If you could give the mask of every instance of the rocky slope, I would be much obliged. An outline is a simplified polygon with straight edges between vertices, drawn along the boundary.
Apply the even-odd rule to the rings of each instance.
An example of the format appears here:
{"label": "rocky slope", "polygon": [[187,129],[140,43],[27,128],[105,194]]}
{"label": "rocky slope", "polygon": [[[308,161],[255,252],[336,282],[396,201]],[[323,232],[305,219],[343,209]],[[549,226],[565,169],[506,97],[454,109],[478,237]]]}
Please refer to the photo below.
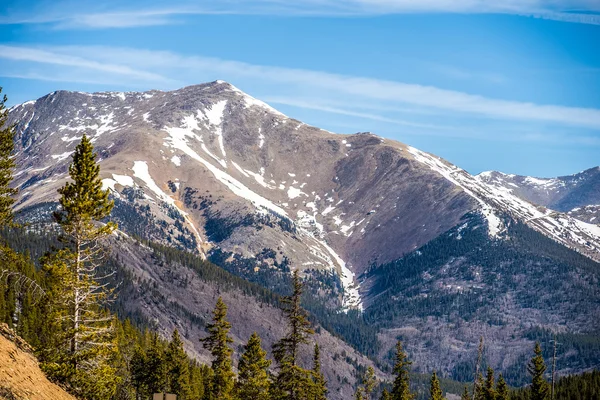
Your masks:
{"label": "rocky slope", "polygon": [[551,178],[539,178],[507,174],[495,171],[490,171],[479,174],[476,178],[490,185],[510,192],[523,199],[558,211],[567,213],[572,216],[583,221],[596,224],[600,224],[600,167],[595,167],[573,175]]}
{"label": "rocky slope", "polygon": [[40,369],[37,360],[33,355],[28,345],[11,331],[5,324],[0,324],[0,399],[13,400],[23,400],[27,399],[46,400],[75,400],[75,398],[58,386],[52,383],[48,380]]}
{"label": "rocky slope", "polygon": [[40,204],[56,202],[56,190],[66,179],[70,155],[82,134],[90,135],[100,155],[105,187],[110,187],[117,201],[115,216],[125,231],[152,240],[193,250],[211,258],[217,251],[224,261],[240,258],[256,261],[250,271],[288,267],[309,270],[335,271],[342,285],[337,302],[346,307],[361,307],[361,293],[355,278],[371,265],[393,261],[416,249],[458,224],[465,214],[475,210],[486,217],[492,238],[505,229],[498,215],[506,212],[550,237],[589,256],[599,258],[600,228],[549,209],[535,206],[502,187],[491,185],[432,155],[369,133],[349,135],[333,134],[291,119],[226,83],[219,81],[169,92],[121,93],[101,93],[55,92],[37,100],[11,108],[9,120],[17,124],[18,143],[16,183],[20,190],[18,209],[29,211],[29,221],[37,219]]}

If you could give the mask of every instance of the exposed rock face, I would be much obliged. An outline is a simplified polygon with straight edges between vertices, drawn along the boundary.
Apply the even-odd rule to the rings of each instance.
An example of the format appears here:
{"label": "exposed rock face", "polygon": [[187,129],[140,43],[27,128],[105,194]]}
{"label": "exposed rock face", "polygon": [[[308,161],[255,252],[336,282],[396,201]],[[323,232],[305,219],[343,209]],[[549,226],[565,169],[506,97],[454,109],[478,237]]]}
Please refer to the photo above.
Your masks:
{"label": "exposed rock face", "polygon": [[360,294],[354,278],[372,264],[392,261],[419,247],[456,225],[467,212],[479,210],[489,218],[491,235],[503,230],[496,215],[499,209],[530,221],[535,228],[565,244],[594,257],[599,247],[600,230],[546,209],[539,209],[502,188],[489,185],[441,159],[410,147],[369,134],[342,135],[330,133],[289,118],[224,82],[218,82],[188,87],[173,92],[105,93],[54,92],[34,102],[28,102],[10,109],[10,122],[17,122],[18,142],[16,184],[20,189],[18,208],[22,210],[57,199],[56,189],[66,180],[70,154],[83,133],[92,138],[100,157],[105,186],[112,189],[117,200],[115,215],[124,230],[142,237],[207,254],[216,249],[251,259],[268,248],[277,253],[269,265],[278,265],[285,259],[292,268],[336,270],[344,286],[343,305],[360,308]]}

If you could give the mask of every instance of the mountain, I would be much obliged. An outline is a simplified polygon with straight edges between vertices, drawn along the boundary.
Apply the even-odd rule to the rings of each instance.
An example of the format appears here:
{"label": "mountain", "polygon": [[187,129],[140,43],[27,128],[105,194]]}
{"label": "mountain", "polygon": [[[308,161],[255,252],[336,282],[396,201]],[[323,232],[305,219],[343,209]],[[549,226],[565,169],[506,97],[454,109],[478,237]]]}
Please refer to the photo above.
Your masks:
{"label": "mountain", "polygon": [[58,386],[50,382],[40,369],[37,359],[33,356],[31,348],[11,330],[4,324],[0,324],[0,376],[2,376],[0,383],[0,399],[4,399],[8,400],[15,399],[63,400],[75,400],[75,398]]}
{"label": "mountain", "polygon": [[583,221],[596,224],[600,223],[600,167],[595,167],[573,175],[551,178],[539,178],[501,173],[496,171],[488,171],[477,175],[477,179],[491,186],[508,191],[525,200],[559,211],[567,213],[572,216]]}
{"label": "mountain", "polygon": [[[289,118],[227,83],[219,81],[172,91],[83,93],[59,91],[9,109],[9,122],[17,123],[16,185],[20,190],[17,206],[22,222],[47,224],[58,197],[56,191],[66,181],[70,155],[82,134],[90,136],[99,155],[103,181],[115,200],[113,215],[123,233],[133,239],[175,247],[211,261],[235,275],[282,294],[291,269],[301,269],[308,285],[307,307],[321,326],[335,336],[340,349],[347,343],[364,354],[386,359],[397,337],[403,337],[419,371],[437,370],[457,379],[466,379],[480,334],[488,339],[490,364],[508,372],[522,364],[534,340],[556,329],[573,345],[560,351],[562,372],[583,370],[600,360],[597,317],[600,246],[600,227],[544,205],[534,204],[508,187],[474,176],[440,158],[407,145],[366,133],[344,135],[331,133]],[[154,302],[155,295],[133,297],[130,313],[140,313],[156,321],[156,326],[164,332],[175,323],[167,305],[180,304],[179,324],[197,323],[197,308],[208,311],[218,285],[186,287],[171,281],[161,263],[152,264],[153,251],[130,252],[138,245],[130,244],[118,251],[138,278],[132,292],[148,287],[140,277],[151,278],[164,298]],[[243,322],[246,315],[260,315],[250,301],[235,302],[231,312]],[[259,325],[247,323],[254,329],[263,324],[278,325],[277,313],[268,312]],[[567,360],[582,354],[590,355],[577,365]],[[341,379],[353,375],[349,366]],[[198,335],[202,328],[194,328],[189,335]],[[596,187],[591,179],[588,194]]]}
{"label": "mountain", "polygon": [[56,200],[56,190],[66,179],[70,153],[83,133],[90,135],[100,155],[105,185],[111,188],[117,200],[117,217],[124,230],[145,238],[195,250],[208,256],[216,250],[235,256],[254,259],[263,253],[264,269],[287,262],[295,268],[337,271],[344,288],[344,304],[349,307],[360,306],[360,295],[353,276],[361,273],[372,264],[392,261],[421,246],[457,224],[467,212],[478,210],[488,217],[491,236],[503,231],[496,210],[509,212],[558,241],[595,257],[600,247],[600,229],[548,209],[537,208],[509,192],[486,184],[443,160],[408,146],[370,134],[338,135],[312,127],[285,116],[227,83],[218,81],[169,92],[121,93],[84,93],[59,91],[10,109],[10,121],[16,122],[19,139],[15,182],[21,191],[18,210]]}

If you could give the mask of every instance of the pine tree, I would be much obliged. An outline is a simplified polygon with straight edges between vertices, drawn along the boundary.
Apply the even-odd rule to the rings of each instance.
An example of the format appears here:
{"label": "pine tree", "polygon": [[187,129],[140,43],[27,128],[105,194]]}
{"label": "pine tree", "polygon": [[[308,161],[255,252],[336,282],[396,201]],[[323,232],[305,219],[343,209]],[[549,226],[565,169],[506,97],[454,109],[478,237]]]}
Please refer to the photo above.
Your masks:
{"label": "pine tree", "polygon": [[271,363],[266,357],[266,353],[261,346],[261,339],[255,331],[249,339],[244,349],[244,352],[240,358],[238,367],[239,373],[236,385],[236,394],[238,399],[259,400],[269,400],[270,396],[269,392],[271,383],[269,377],[268,369]]}
{"label": "pine tree", "polygon": [[549,396],[549,389],[548,384],[544,378],[544,374],[546,370],[546,367],[539,342],[536,342],[534,349],[534,355],[527,367],[528,372],[532,377],[532,383],[530,387],[531,393],[531,400],[547,400]]}
{"label": "pine tree", "polygon": [[321,370],[320,353],[320,348],[316,342],[314,348],[313,363],[312,376],[313,382],[311,390],[310,400],[326,400],[327,390],[327,383],[323,374]]}
{"label": "pine tree", "polygon": [[430,400],[443,400],[443,393],[440,387],[440,383],[438,378],[436,372],[434,371],[431,378],[430,385]]}
{"label": "pine tree", "polygon": [[8,117],[8,113],[5,106],[7,99],[6,95],[2,95],[2,87],[0,87],[0,225],[10,225],[13,220],[12,206],[15,201],[13,197],[17,192],[17,190],[9,186],[13,178],[13,170],[15,167],[15,163],[13,154],[14,150],[14,145],[15,131],[14,126],[8,125],[7,121]]}
{"label": "pine tree", "polygon": [[130,372],[131,376],[131,383],[135,392],[135,398],[140,399],[144,397],[148,397],[150,394],[149,388],[147,387],[148,377],[147,379],[148,371],[146,367],[147,361],[146,353],[140,344],[138,344],[135,349],[131,362]]}
{"label": "pine tree", "polygon": [[310,326],[306,313],[301,306],[301,298],[303,290],[303,285],[297,269],[293,275],[293,292],[291,296],[284,297],[282,300],[283,306],[283,312],[288,324],[288,333],[273,346],[273,354],[278,366],[279,372],[276,379],[277,396],[283,400],[298,400],[306,397],[307,391],[311,385],[311,371],[301,368],[298,364],[298,353],[302,344],[307,344],[309,335],[314,333]]}
{"label": "pine tree", "polygon": [[232,362],[231,358],[233,351],[229,345],[234,341],[229,335],[231,324],[226,320],[227,312],[227,307],[219,296],[213,314],[213,322],[207,326],[209,336],[201,340],[205,348],[209,350],[213,358],[212,365],[213,376],[210,389],[210,400],[228,400],[232,399],[232,393],[234,385],[234,374],[232,370]]}
{"label": "pine tree", "polygon": [[396,346],[396,351],[395,362],[393,370],[395,377],[391,394],[391,400],[411,400],[416,396],[410,392],[409,372],[409,368],[412,363],[408,358],[403,349],[401,341],[399,340]]}
{"label": "pine tree", "polygon": [[467,386],[465,384],[464,389],[464,390],[461,396],[461,400],[471,400],[471,397]]}
{"label": "pine tree", "polygon": [[377,381],[373,367],[369,366],[363,379],[364,392],[365,396],[365,400],[372,400],[372,395],[375,388],[377,384]]}
{"label": "pine tree", "polygon": [[146,372],[142,375],[144,378],[144,387],[148,390],[147,395],[151,395],[154,393],[164,393],[167,385],[167,373],[165,359],[165,349],[158,336],[159,335],[155,333],[151,335],[150,342],[146,351],[145,360],[146,362],[144,366]]}
{"label": "pine tree", "polygon": [[61,279],[49,279],[57,285],[53,290],[53,306],[59,335],[56,342],[60,347],[55,350],[54,356],[46,365],[46,372],[72,386],[75,393],[83,397],[94,398],[100,393],[107,398],[115,392],[118,379],[110,363],[116,349],[112,318],[102,306],[110,293],[106,279],[112,274],[100,272],[100,261],[103,256],[103,247],[100,242],[116,229],[116,225],[110,222],[103,225],[100,221],[109,215],[114,203],[108,199],[108,190],[102,190],[102,183],[99,177],[100,169],[91,143],[85,134],[75,150],[69,171],[72,182],[67,182],[60,190],[60,209],[55,214],[55,219],[62,229],[67,247],[47,258],[45,264],[45,272]]}
{"label": "pine tree", "polygon": [[380,400],[391,400],[391,397],[387,389],[384,388],[384,389],[380,398]]}
{"label": "pine tree", "polygon": [[200,400],[204,398],[205,391],[204,382],[204,373],[206,369],[211,370],[204,366],[200,365],[197,361],[190,361],[190,390],[191,388],[190,398],[196,400]]}
{"label": "pine tree", "polygon": [[495,385],[494,370],[490,367],[488,365],[487,371],[484,389],[483,392],[483,396],[485,400],[495,400],[496,398],[496,392],[494,387]]}
{"label": "pine tree", "polygon": [[476,379],[474,389],[474,399],[477,400],[484,400],[486,399],[485,394],[485,382],[483,376],[481,372],[479,372],[476,377]]}
{"label": "pine tree", "polygon": [[189,363],[187,355],[183,347],[183,343],[176,328],[173,332],[171,339],[166,352],[165,359],[167,367],[166,376],[167,374],[167,385],[169,393],[176,394],[179,400],[190,400],[191,398],[190,378]]}
{"label": "pine tree", "polygon": [[496,400],[509,400],[509,392],[508,387],[501,373],[499,375],[496,387]]}

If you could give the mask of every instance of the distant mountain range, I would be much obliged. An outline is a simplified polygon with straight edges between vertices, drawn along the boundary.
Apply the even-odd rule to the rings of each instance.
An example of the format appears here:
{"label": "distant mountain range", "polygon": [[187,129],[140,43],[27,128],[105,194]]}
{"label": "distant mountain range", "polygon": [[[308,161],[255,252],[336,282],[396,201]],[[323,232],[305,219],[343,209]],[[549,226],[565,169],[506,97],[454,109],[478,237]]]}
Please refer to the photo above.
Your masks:
{"label": "distant mountain range", "polygon": [[500,172],[492,171],[479,174],[477,178],[490,185],[507,190],[519,197],[526,200],[558,211],[567,213],[583,221],[596,224],[600,223],[600,167],[595,167],[573,175],[551,178],[537,178],[524,176],[504,174]]}
{"label": "distant mountain range", "polygon": [[[457,380],[466,377],[479,335],[484,334],[489,342],[489,363],[508,372],[517,367],[534,339],[552,330],[571,335],[573,344],[592,336],[598,343],[587,362],[571,361],[582,348],[563,349],[563,372],[582,370],[600,361],[599,325],[596,317],[600,311],[600,225],[600,168],[594,168],[569,177],[540,179],[489,172],[474,176],[440,158],[407,145],[366,133],[336,135],[288,117],[225,82],[218,81],[169,92],[86,93],[59,91],[9,109],[9,121],[16,123],[18,136],[15,184],[20,190],[17,207],[23,220],[33,223],[46,223],[57,199],[56,189],[65,182],[71,153],[83,133],[91,137],[99,155],[104,186],[111,189],[116,205],[113,215],[123,232],[138,238],[196,253],[234,274],[281,293],[290,270],[300,268],[312,288],[309,308],[327,329],[363,353],[385,358],[399,335],[406,339],[419,371],[434,368]],[[155,317],[159,326],[171,326],[173,322],[141,305],[139,310]],[[175,294],[175,287],[166,289],[170,300],[185,303],[185,291]],[[138,272],[143,275],[144,263],[135,263]],[[184,313],[176,318],[190,322]]]}

